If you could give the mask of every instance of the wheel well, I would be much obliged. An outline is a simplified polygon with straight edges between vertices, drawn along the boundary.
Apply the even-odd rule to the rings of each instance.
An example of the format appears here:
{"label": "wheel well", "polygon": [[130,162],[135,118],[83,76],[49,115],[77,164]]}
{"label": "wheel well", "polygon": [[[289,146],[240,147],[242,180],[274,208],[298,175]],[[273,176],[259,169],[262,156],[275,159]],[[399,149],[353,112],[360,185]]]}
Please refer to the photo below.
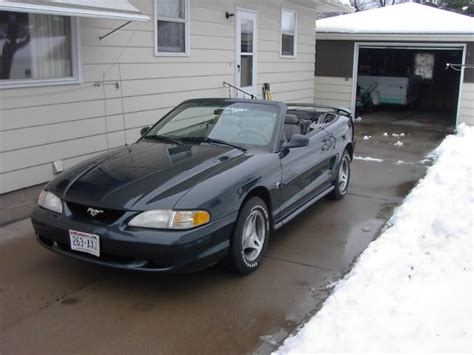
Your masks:
{"label": "wheel well", "polygon": [[353,156],[354,150],[353,152],[353,147],[352,143],[348,143],[345,148],[345,150],[347,150],[350,156],[351,161],[353,160]]}
{"label": "wheel well", "polygon": [[270,218],[271,220],[271,225],[273,229],[273,224],[272,203],[269,191],[264,187],[260,186],[252,189],[245,197],[241,205],[241,207],[251,198],[256,196],[262,199],[265,203],[269,211]]}

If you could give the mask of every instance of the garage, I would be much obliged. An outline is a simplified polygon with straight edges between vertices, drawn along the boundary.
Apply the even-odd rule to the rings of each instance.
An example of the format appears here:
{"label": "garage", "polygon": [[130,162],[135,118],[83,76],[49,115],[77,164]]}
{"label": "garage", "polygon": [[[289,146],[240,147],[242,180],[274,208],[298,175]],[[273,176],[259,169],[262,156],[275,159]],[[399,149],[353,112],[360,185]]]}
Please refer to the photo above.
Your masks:
{"label": "garage", "polygon": [[380,119],[380,113],[384,113],[385,118],[407,124],[429,124],[439,128],[455,126],[459,100],[461,72],[451,68],[447,63],[462,63],[465,47],[453,45],[434,47],[430,45],[385,44],[357,44],[356,48],[357,56],[357,71],[355,111],[357,116],[363,115],[370,119]]}
{"label": "garage", "polygon": [[319,104],[329,104],[348,107],[366,122],[383,122],[403,125],[426,126],[442,130],[451,130],[460,123],[474,124],[474,75],[473,71],[474,57],[474,18],[414,3],[405,3],[397,5],[318,20],[316,26],[317,30],[315,81],[315,101]]}

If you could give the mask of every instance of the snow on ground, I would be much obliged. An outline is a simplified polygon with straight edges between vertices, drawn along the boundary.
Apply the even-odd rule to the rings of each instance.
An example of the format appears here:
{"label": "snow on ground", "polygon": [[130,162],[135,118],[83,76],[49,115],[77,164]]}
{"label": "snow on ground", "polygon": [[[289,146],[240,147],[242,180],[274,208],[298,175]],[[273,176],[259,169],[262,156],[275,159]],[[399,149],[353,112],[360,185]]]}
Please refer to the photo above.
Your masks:
{"label": "snow on ground", "polygon": [[350,273],[336,285],[334,292],[326,301],[320,311],[294,336],[287,339],[277,353],[359,352],[387,353],[392,352],[465,352],[472,353],[472,311],[473,193],[473,173],[474,127],[459,125],[457,135],[449,135],[434,152],[435,164],[427,170],[427,174],[406,198],[403,204],[396,210],[389,223],[389,227],[364,251]]}
{"label": "snow on ground", "polygon": [[378,162],[383,162],[383,159],[376,158],[370,157],[354,156],[354,159],[357,160],[369,161]]}
{"label": "snow on ground", "polygon": [[401,141],[397,141],[397,142],[393,144],[396,146],[402,146],[405,144]]}

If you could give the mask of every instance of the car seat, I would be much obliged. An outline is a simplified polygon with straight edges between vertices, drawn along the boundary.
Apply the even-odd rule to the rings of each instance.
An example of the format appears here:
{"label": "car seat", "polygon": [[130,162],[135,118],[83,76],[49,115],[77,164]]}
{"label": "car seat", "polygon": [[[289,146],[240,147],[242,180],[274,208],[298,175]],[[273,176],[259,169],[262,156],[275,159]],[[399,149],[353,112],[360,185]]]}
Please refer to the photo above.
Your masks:
{"label": "car seat", "polygon": [[295,114],[286,114],[285,119],[284,129],[286,140],[289,141],[293,135],[298,134],[303,134],[303,127],[300,123],[300,121]]}

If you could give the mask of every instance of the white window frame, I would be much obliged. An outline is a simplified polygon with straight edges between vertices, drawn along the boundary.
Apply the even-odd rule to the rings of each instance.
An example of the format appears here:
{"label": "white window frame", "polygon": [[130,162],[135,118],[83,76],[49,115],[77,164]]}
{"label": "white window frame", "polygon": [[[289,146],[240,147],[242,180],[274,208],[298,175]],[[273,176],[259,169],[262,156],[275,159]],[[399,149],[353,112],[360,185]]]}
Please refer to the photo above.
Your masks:
{"label": "white window frame", "polygon": [[[298,14],[296,10],[291,9],[283,7],[281,8],[280,25],[280,57],[283,58],[292,59],[296,58],[297,54],[297,34],[298,18]],[[294,51],[293,55],[284,55],[282,46],[283,44],[283,13],[285,12],[294,13],[295,23],[293,41],[294,41],[293,46]]]}
{"label": "white window frame", "polygon": [[[175,18],[162,17],[158,16],[157,11],[157,1],[153,0],[154,4],[154,52],[155,56],[174,57],[188,57],[190,54],[190,0],[185,0],[185,16],[184,20]],[[183,23],[185,24],[185,52],[160,52],[158,49],[158,20]]]}
{"label": "white window frame", "polygon": [[82,72],[80,64],[80,38],[79,19],[75,17],[70,17],[71,33],[71,53],[72,73],[71,77],[47,79],[18,79],[0,80],[0,89],[18,88],[62,85],[81,84],[82,82]]}

